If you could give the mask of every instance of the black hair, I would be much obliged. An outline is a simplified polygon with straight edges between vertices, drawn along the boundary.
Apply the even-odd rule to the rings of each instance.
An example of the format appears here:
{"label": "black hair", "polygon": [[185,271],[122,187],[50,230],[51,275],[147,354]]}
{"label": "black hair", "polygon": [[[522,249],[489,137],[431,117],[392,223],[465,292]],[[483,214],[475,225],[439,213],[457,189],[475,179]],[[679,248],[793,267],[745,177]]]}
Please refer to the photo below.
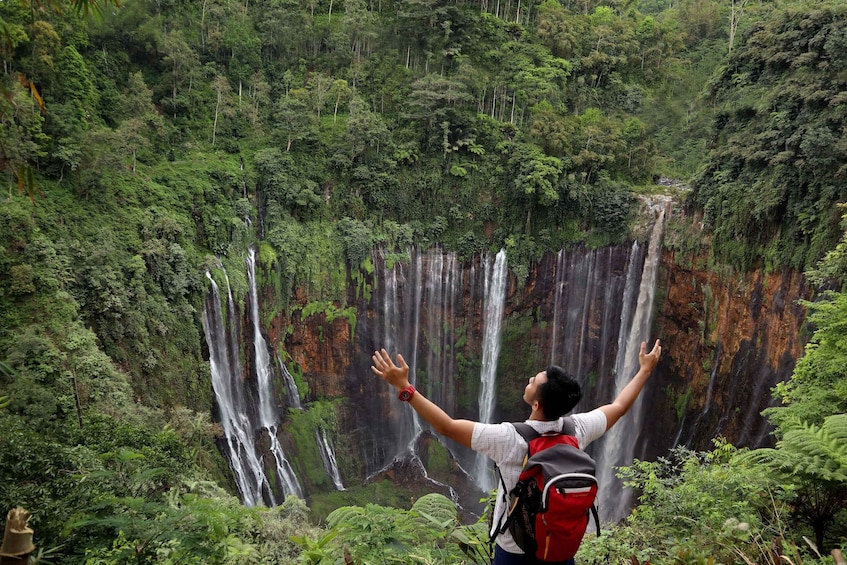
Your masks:
{"label": "black hair", "polygon": [[552,365],[546,369],[547,380],[539,385],[537,389],[537,399],[547,420],[555,420],[573,410],[582,397],[581,387],[574,377],[565,372],[560,366]]}

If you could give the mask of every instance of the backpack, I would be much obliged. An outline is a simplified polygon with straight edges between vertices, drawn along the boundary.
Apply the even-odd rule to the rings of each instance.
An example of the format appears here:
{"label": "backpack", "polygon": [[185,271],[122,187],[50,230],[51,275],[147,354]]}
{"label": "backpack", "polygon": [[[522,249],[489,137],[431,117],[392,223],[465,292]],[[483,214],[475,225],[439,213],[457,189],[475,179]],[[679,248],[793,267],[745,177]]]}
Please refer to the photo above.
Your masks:
{"label": "backpack", "polygon": [[519,479],[509,494],[508,517],[494,536],[509,530],[518,546],[528,555],[534,555],[539,562],[557,562],[571,559],[577,552],[589,522],[589,511],[593,514],[599,537],[600,529],[595,502],[598,486],[595,476],[595,462],[588,454],[579,448],[572,418],[565,417],[562,431],[541,434],[528,425],[521,423],[512,424],[528,445],[528,450]]}

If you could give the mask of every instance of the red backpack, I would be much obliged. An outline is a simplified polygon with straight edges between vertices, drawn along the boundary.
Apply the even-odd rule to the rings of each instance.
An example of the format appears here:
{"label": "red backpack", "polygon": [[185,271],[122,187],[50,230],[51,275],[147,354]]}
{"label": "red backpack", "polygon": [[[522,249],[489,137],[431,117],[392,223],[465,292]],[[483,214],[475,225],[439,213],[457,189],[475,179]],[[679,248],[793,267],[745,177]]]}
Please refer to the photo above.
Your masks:
{"label": "red backpack", "polygon": [[516,430],[527,442],[528,450],[518,482],[509,493],[508,517],[495,536],[509,529],[517,545],[527,554],[542,562],[558,562],[573,558],[579,548],[589,520],[589,511],[593,514],[599,536],[599,522],[595,502],[598,486],[595,476],[595,461],[579,447],[572,418],[565,417],[562,431],[541,434],[528,425],[521,423],[513,424]]}

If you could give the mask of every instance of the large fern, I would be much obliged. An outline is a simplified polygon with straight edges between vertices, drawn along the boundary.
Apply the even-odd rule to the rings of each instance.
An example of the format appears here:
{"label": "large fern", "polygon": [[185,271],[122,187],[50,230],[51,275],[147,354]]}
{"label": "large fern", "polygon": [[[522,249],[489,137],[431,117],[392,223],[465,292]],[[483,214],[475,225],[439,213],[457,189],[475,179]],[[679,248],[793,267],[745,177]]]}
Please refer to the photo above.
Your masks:
{"label": "large fern", "polygon": [[771,472],[781,484],[792,488],[794,493],[794,513],[808,522],[815,532],[816,541],[819,548],[823,547],[826,532],[838,512],[844,509],[844,501],[847,497],[847,414],[838,414],[827,417],[822,425],[804,424],[788,429],[774,449],[759,449],[739,454],[734,461],[743,465],[758,465]]}
{"label": "large fern", "polygon": [[746,463],[750,462],[766,466],[773,472],[778,474],[785,480],[804,480],[837,483],[847,483],[847,414],[839,414],[827,417],[822,426],[806,424],[788,430],[774,449],[759,449],[740,454],[737,458],[738,462]]}
{"label": "large fern", "polygon": [[457,520],[457,509],[455,504],[450,500],[444,496],[438,493],[430,493],[419,498],[413,505],[411,511],[413,515],[433,525],[446,530],[456,524]]}

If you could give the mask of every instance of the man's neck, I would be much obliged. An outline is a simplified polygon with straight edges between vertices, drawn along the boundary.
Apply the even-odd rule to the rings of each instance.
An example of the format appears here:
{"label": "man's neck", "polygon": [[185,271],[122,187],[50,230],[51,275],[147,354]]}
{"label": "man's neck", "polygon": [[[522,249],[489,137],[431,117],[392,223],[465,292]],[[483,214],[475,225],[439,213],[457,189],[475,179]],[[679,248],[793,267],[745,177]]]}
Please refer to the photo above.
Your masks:
{"label": "man's neck", "polygon": [[555,421],[553,420],[547,419],[541,411],[532,410],[528,420],[535,421]]}

